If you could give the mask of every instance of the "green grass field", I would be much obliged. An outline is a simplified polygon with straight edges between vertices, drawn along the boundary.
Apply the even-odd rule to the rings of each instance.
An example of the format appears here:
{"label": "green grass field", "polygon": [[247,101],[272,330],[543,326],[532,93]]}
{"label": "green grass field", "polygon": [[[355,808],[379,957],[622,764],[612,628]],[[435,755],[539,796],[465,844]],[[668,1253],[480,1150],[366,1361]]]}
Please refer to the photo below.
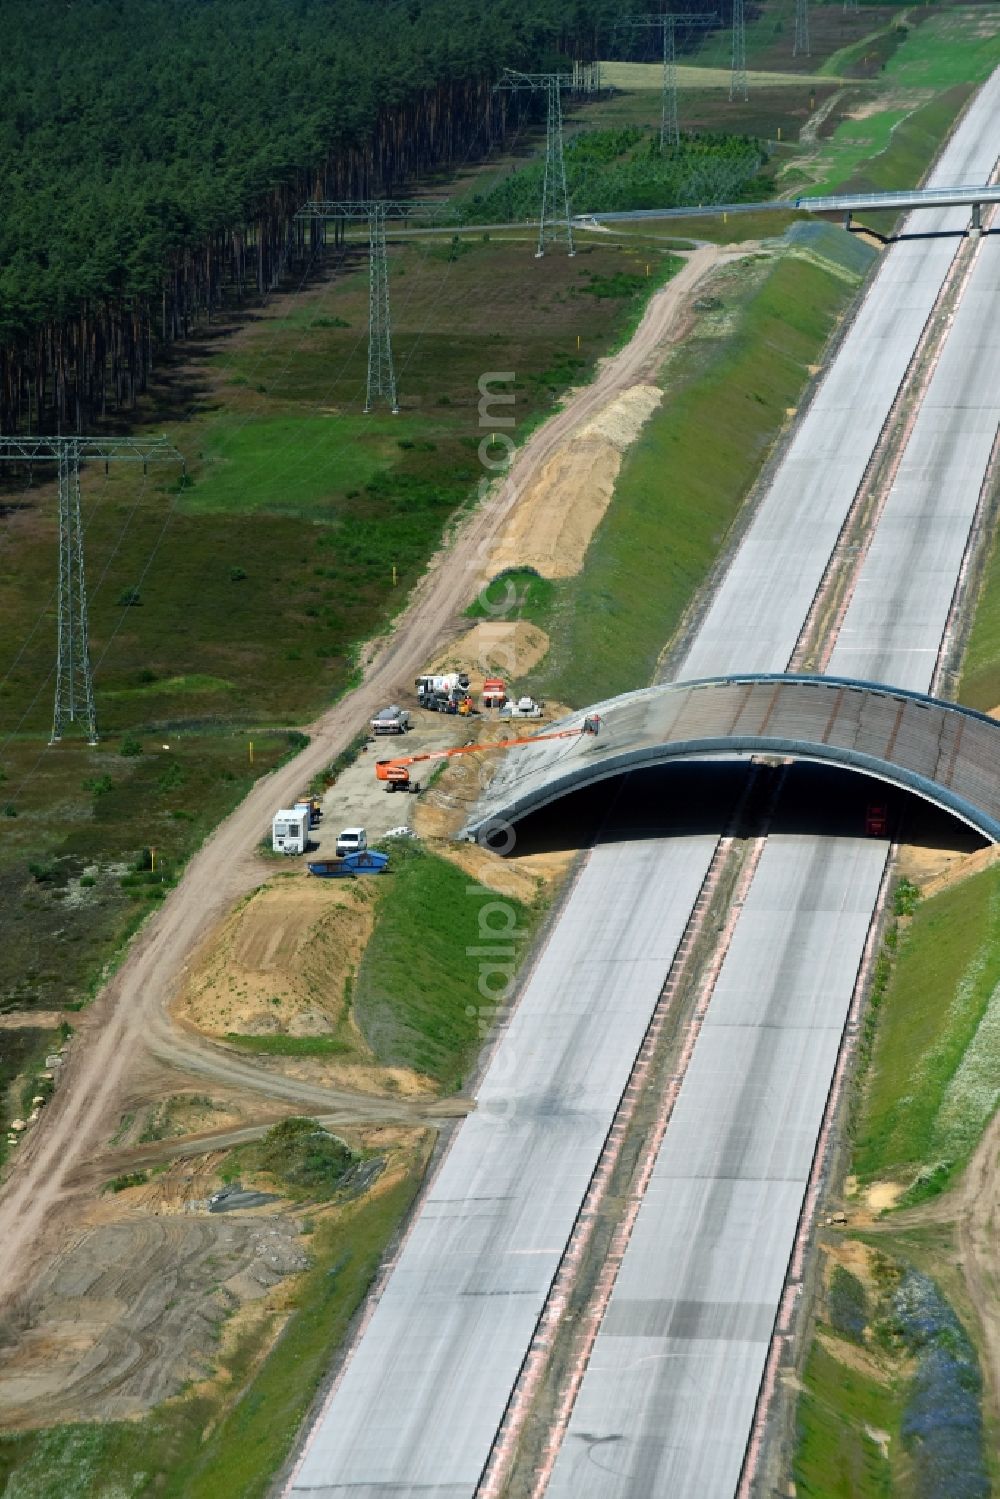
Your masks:
{"label": "green grass field", "polygon": [[[926,171],[948,127],[972,91],[1000,62],[1000,19],[991,11],[963,9],[927,15],[909,13],[919,24],[898,21],[879,39],[879,70],[873,78],[848,93],[831,134],[822,134],[817,152],[807,160],[791,159],[778,181],[782,191],[798,186],[817,192],[840,190],[876,191],[918,181]],[[848,77],[871,42],[830,59],[826,67]],[[871,219],[874,226],[886,232],[891,226],[891,217]]]}
{"label": "green grass field", "polygon": [[337,412],[304,416],[296,413],[269,416],[240,425],[226,425],[208,434],[201,452],[202,466],[196,483],[182,497],[182,508],[186,513],[225,512],[246,514],[262,510],[317,521],[330,520],[332,472],[342,490],[361,489],[378,475],[397,466],[402,456],[400,441],[429,438],[433,433],[426,422],[381,411],[366,416]]}
{"label": "green grass field", "polygon": [[[529,946],[540,912],[473,884],[463,870],[415,845],[400,841],[393,850],[393,874],[380,888],[377,922],[359,969],[354,992],[354,1014],[365,1037],[381,1063],[413,1067],[434,1079],[447,1091],[461,1086],[497,1016],[490,996],[502,982],[504,968],[512,977]],[[484,956],[484,949],[503,949],[494,956]],[[479,984],[487,968],[496,973]]]}
{"label": "green grass field", "polygon": [[[655,90],[658,94],[662,91],[663,68],[661,63],[638,63],[609,61],[601,64],[601,79],[604,86],[622,90]],[[731,79],[731,67],[678,63],[676,71],[678,89],[722,88],[728,91]],[[805,84],[825,85],[829,82],[825,75],[751,70],[748,75],[748,86],[752,89],[771,87],[793,88]]]}
{"label": "green grass field", "polygon": [[975,608],[972,627],[963,663],[958,696],[960,701],[972,707],[988,712],[1000,704],[1000,550],[994,538]]}
{"label": "green grass field", "polygon": [[225,1035],[225,1040],[243,1050],[260,1055],[294,1057],[303,1056],[322,1057],[347,1055],[352,1049],[350,1043],[338,1037],[329,1035],[303,1036],[281,1035],[254,1035],[230,1032]]}
{"label": "green grass field", "polygon": [[875,1046],[857,1126],[853,1168],[863,1182],[882,1177],[908,1182],[923,1173],[910,1198],[941,1189],[964,1164],[997,1105],[1000,1070],[1000,870],[990,869],[919,904],[902,938],[879,1014]]}
{"label": "green grass field", "polygon": [[891,1465],[879,1443],[868,1433],[872,1428],[886,1433],[890,1440],[890,1452],[898,1442],[901,1403],[898,1394],[886,1383],[882,1383],[837,1359],[816,1340],[812,1345],[804,1371],[802,1392],[797,1405],[797,1443],[792,1467],[798,1499],[889,1499],[893,1492]]}

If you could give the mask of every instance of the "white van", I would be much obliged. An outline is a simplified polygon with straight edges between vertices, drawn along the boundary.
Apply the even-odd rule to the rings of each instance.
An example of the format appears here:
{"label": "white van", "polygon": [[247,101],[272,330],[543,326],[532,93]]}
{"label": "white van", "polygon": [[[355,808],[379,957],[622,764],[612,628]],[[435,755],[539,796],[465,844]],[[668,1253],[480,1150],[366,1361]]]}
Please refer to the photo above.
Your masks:
{"label": "white van", "polygon": [[342,858],[349,854],[363,851],[367,849],[367,840],[366,829],[359,827],[343,829],[336,839],[335,853],[337,858]]}

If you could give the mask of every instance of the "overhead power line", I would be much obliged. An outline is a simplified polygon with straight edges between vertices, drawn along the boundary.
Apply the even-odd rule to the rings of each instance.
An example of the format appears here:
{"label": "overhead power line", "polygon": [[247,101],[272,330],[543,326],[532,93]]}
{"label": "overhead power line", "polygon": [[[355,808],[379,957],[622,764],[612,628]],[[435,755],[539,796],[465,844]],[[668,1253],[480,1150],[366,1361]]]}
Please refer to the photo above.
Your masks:
{"label": "overhead power line", "polygon": [[441,200],[397,200],[374,198],[350,200],[320,200],[308,202],[295,216],[300,219],[319,220],[366,220],[369,232],[369,329],[365,413],[371,412],[379,401],[384,401],[395,415],[399,411],[397,387],[392,351],[391,321],[386,233],[386,218],[405,219],[418,212],[425,212],[442,206]]}
{"label": "overhead power line", "polygon": [[660,140],[661,148],[679,145],[680,136],[676,50],[676,25],[705,27],[713,24],[719,19],[715,13],[692,13],[683,15],[653,14],[634,17],[618,22],[619,27],[637,30],[661,30],[663,67]]}
{"label": "overhead power line", "polygon": [[810,50],[808,0],[796,0],[795,17],[795,28],[793,50],[793,56],[810,56]]}
{"label": "overhead power line", "polygon": [[184,461],[178,451],[164,438],[29,437],[0,437],[0,462],[57,463],[58,471],[59,572],[58,576],[56,681],[51,744],[59,741],[67,724],[82,719],[92,745],[99,741],[89,645],[89,624],[85,575],[79,465],[86,460],[142,462],[144,468],[152,462]]}
{"label": "overhead power line", "polygon": [[746,101],[748,97],[748,76],[746,60],[746,45],[744,0],[733,0],[732,39],[732,60],[729,101]]}
{"label": "overhead power line", "polygon": [[562,90],[573,88],[573,77],[569,73],[529,74],[506,68],[495,89],[513,92],[529,92],[544,91],[546,95],[546,143],[542,198],[536,258],[544,256],[546,243],[556,239],[560,228],[564,225],[569,257],[575,255],[565,164],[561,98]]}

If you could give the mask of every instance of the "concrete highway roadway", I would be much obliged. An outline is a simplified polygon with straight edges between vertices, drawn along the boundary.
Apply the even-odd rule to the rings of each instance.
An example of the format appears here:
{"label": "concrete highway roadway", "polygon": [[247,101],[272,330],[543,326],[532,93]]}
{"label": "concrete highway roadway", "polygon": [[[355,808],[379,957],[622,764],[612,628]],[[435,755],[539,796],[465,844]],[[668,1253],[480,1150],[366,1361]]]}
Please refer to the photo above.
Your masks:
{"label": "concrete highway roadway", "polygon": [[[887,854],[887,845],[832,829],[825,835],[769,837],[729,949],[585,1376],[547,1493],[550,1499],[666,1495],[674,1499],[730,1499],[737,1487],[772,1330],[839,1046]],[[986,239],[910,437],[831,658],[828,670],[929,691],[965,548],[1000,418],[1000,243]],[[699,636],[698,671],[724,669],[720,654],[709,655]],[[718,597],[719,617],[739,620],[727,593],[732,572]],[[772,669],[788,664],[790,630]]]}
{"label": "concrete highway roadway", "polygon": [[[549,1285],[677,942],[712,854],[714,837],[649,825],[647,840],[600,844],[587,862],[489,1065],[474,1114],[464,1121],[421,1207],[383,1296],[310,1438],[287,1492],[298,1495],[420,1496],[431,1499],[473,1494]],[[857,942],[870,912],[886,848],[863,839],[801,840],[768,843],[728,957],[699,1043],[615,1295],[638,1284],[647,1311],[617,1312],[602,1330],[549,1492],[556,1494],[732,1494],[769,1333],[765,1308],[774,1304],[788,1258],[788,1233],[839,1033],[838,1009],[854,980],[849,955],[825,965],[823,984],[801,987],[796,980],[832,940]],[[890,252],[823,388],[825,421],[806,420],[815,448],[793,447],[745,540],[684,668],[688,677],[735,669],[784,669],[891,400],[956,249],[954,238],[899,243]],[[696,1408],[683,1392],[705,1388],[706,1369],[653,1359],[647,1395],[618,1401],[623,1385],[602,1344],[647,1315],[655,1320],[654,1337],[676,1338],[687,1350],[723,1347],[717,1375],[729,1416],[707,1399]],[[988,177],[998,88],[994,78],[967,116],[936,175],[942,181]],[[667,1194],[692,1209],[669,1239],[676,1246],[703,1244],[701,1252],[668,1262],[661,1239],[643,1223]],[[629,1443],[641,1456],[641,1476],[617,1464],[613,1480],[604,1460]],[[688,1455],[663,1489],[650,1477],[674,1447]],[[721,1420],[729,1423],[728,1450],[709,1485],[701,1465],[719,1448]],[[729,1124],[704,1127],[718,1103],[742,1100],[742,1109]],[[758,1269],[741,1285],[733,1268],[741,1239]],[[767,1201],[775,1214],[747,1240],[747,1215]],[[697,1238],[707,1208],[718,1258]],[[717,1181],[735,1165],[744,1178],[727,1196]],[[645,1243],[656,1246],[652,1267],[631,1256]],[[962,210],[942,210],[941,228],[960,225]],[[790,1090],[790,1059],[809,1055]],[[685,1143],[675,1150],[674,1124],[687,1118]],[[824,427],[835,421],[840,441],[828,444]],[[678,1414],[675,1435],[662,1421],[671,1408]],[[600,1471],[586,1456],[604,1451]]]}
{"label": "concrete highway roadway", "polygon": [[[428,1192],[375,1313],[306,1451],[290,1490],[297,1495],[412,1496],[430,1499],[473,1493],[611,1121],[715,847],[715,835],[688,832],[680,818],[658,827],[659,839],[600,846],[588,861],[522,995],[477,1095],[477,1111],[466,1119]],[[456,961],[479,962],[478,954],[456,954]],[[502,924],[502,911],[487,918],[495,929]]]}
{"label": "concrete highway roadway", "polygon": [[[727,671],[784,670],[822,575],[913,352],[956,251],[957,239],[946,235],[898,241],[887,254],[852,327],[848,345],[830,367],[796,432],[740,551],[739,566],[731,570],[701,626],[680,675],[691,679],[720,675]],[[988,180],[996,160],[995,122],[1000,112],[1000,77],[989,79],[933,171],[929,185],[956,180]],[[918,226],[922,236],[960,229],[970,220],[966,209],[949,208],[921,213]]]}

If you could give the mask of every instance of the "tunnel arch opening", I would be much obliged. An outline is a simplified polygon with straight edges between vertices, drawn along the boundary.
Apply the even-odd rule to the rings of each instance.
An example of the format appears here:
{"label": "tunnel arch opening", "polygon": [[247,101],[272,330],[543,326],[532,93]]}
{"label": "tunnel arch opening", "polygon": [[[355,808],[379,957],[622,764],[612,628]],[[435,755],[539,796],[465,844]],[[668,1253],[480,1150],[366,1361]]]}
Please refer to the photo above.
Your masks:
{"label": "tunnel arch opening", "polygon": [[[852,679],[764,674],[665,684],[622,695],[587,710],[587,718],[600,717],[601,734],[572,738],[555,753],[548,745],[518,750],[506,760],[464,830],[465,837],[493,843],[495,832],[581,787],[674,762],[772,758],[827,764],[866,775],[938,806],[992,842],[1000,842],[1000,724],[985,715],[923,694]],[[564,726],[580,723],[584,715],[571,715]]]}
{"label": "tunnel arch opening", "polygon": [[806,758],[791,761],[714,758],[701,760],[678,760],[596,778],[524,813],[495,843],[484,837],[483,844],[508,857],[574,852],[596,843],[647,838],[776,834],[854,838],[873,836],[871,812],[883,809],[889,839],[945,858],[975,852],[991,841],[963,818],[916,792],[862,771]]}

